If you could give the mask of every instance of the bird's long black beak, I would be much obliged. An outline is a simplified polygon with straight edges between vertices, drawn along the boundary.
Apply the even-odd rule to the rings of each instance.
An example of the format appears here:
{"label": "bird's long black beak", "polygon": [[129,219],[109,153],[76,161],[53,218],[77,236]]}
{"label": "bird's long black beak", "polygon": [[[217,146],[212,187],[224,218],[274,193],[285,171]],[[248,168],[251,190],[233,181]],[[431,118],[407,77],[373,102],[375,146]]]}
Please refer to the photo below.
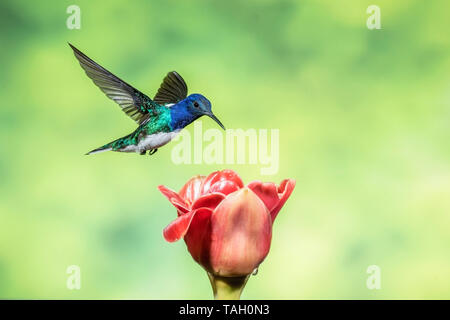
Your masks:
{"label": "bird's long black beak", "polygon": [[217,122],[220,127],[224,130],[226,130],[224,126],[216,116],[212,113],[207,113],[206,115],[213,119],[216,123]]}

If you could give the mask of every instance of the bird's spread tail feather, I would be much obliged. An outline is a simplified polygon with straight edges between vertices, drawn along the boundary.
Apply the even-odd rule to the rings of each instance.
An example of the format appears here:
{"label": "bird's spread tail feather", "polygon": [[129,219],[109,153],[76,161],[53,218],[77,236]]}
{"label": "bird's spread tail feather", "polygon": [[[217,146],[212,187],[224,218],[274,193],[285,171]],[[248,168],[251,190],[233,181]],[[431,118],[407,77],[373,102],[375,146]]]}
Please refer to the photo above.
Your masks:
{"label": "bird's spread tail feather", "polygon": [[103,152],[108,151],[116,151],[120,150],[130,144],[128,140],[131,135],[131,134],[124,137],[118,139],[107,144],[103,146],[93,150],[87,153],[86,155],[89,155]]}
{"label": "bird's spread tail feather", "polygon": [[104,152],[113,150],[112,149],[111,147],[101,147],[96,149],[95,149],[85,154],[88,155]]}

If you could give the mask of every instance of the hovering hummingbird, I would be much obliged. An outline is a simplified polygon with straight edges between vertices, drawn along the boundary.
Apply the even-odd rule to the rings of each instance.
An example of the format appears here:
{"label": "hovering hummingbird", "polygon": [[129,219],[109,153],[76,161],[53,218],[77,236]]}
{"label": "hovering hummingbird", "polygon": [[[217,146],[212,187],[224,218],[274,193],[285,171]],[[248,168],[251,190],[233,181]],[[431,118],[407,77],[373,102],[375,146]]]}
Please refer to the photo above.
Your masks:
{"label": "hovering hummingbird", "polygon": [[144,155],[149,149],[149,156],[153,154],[162,146],[169,142],[185,127],[197,119],[204,115],[208,116],[218,123],[220,127],[225,128],[216,116],[212,113],[210,101],[201,94],[192,94],[187,97],[187,85],[181,76],[175,71],[169,72],[163,81],[153,100],[113,74],[95,62],[69,43],[76,57],[88,76],[108,97],[118,103],[125,113],[138,123],[137,129],[128,135],[111,142],[87,153],[92,154],[106,151],[135,152]]}

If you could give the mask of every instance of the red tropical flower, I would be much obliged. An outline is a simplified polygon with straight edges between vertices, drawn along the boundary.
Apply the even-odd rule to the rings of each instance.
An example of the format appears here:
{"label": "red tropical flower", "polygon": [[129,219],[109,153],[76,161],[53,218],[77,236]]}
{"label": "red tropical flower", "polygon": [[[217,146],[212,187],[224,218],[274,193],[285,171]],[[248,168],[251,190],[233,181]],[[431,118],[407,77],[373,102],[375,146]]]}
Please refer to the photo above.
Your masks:
{"label": "red tropical flower", "polygon": [[238,174],[231,170],[224,170],[211,173],[208,177],[196,176],[190,179],[177,193],[164,186],[159,186],[159,189],[177,209],[178,217],[164,229],[163,235],[168,242],[174,242],[184,237],[187,247],[193,258],[197,262],[211,275],[221,277],[240,277],[249,275],[266,257],[270,248],[273,222],[295,187],[295,180],[289,179],[283,180],[280,185],[255,181],[245,186]]}

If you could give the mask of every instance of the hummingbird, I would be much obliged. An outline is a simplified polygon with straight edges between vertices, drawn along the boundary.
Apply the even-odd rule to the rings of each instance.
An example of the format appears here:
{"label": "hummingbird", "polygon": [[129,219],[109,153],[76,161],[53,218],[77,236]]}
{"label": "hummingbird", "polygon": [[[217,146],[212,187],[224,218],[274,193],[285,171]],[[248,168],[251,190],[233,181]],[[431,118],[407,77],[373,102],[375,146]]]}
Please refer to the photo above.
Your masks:
{"label": "hummingbird", "polygon": [[163,80],[153,100],[146,95],[119,78],[101,66],[69,43],[77,59],[87,75],[110,99],[114,100],[127,115],[137,122],[138,126],[135,131],[123,137],[106,144],[87,153],[87,155],[108,151],[127,152],[133,152],[145,155],[148,150],[151,156],[162,146],[169,142],[185,127],[197,119],[205,115],[213,119],[221,128],[225,130],[223,125],[211,110],[211,102],[201,94],[196,93],[187,95],[188,90],[184,79],[175,71],[169,72]]}

